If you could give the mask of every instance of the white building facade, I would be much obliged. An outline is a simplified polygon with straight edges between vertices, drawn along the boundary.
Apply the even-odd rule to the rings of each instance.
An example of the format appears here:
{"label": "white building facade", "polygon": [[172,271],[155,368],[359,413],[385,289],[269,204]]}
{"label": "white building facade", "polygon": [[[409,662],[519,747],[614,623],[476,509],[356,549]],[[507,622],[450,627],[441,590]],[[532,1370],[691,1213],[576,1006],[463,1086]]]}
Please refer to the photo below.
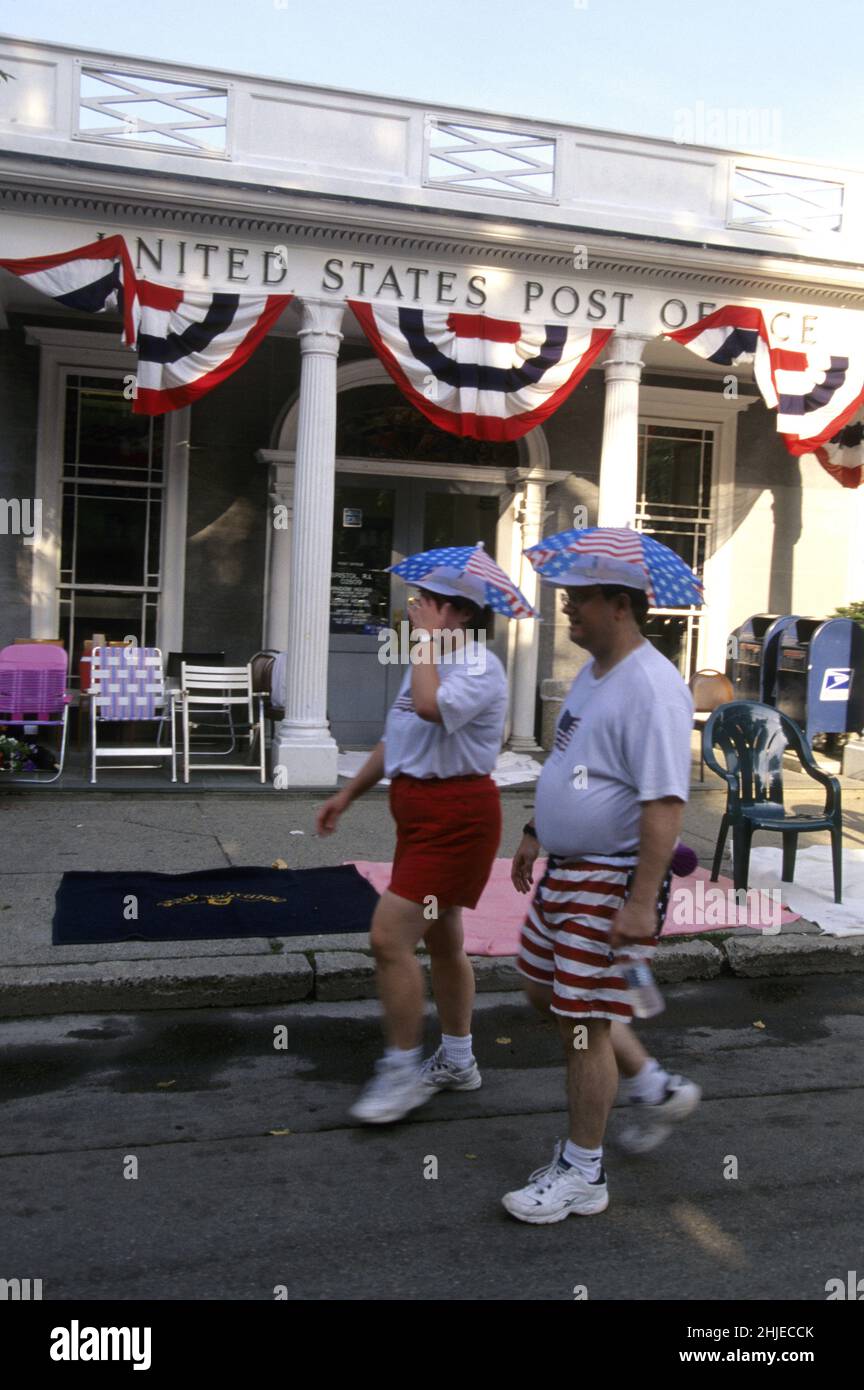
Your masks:
{"label": "white building facade", "polygon": [[[150,642],[167,651],[224,651],[233,662],[264,648],[288,651],[285,713],[273,749],[291,787],[333,784],[338,747],[375,743],[402,670],[378,662],[378,631],[403,619],[406,589],[386,568],[414,550],[480,540],[542,610],[543,622],[496,623],[491,639],[510,675],[509,746],[528,751],[547,741],[555,699],[579,663],[551,593],[539,594],[522,549],[584,515],[588,524],[635,525],[674,546],[705,578],[704,610],[652,613],[650,635],[683,671],[725,667],[727,634],[752,612],[823,614],[864,595],[864,489],[842,489],[812,455],[790,456],[747,368],[718,367],[662,336],[731,303],[758,307],[789,349],[817,341],[826,326],[864,313],[864,173],[851,171],[48,45],[0,41],[0,257],[56,253],[121,232],[140,275],[180,288],[295,296],[249,362],[194,404],[154,418],[131,414],[129,382],[135,356],[120,344],[118,321],[58,307],[12,275],[0,271],[0,465],[3,497],[41,502],[41,536],[0,536],[0,646],[21,636],[64,638],[74,660],[93,631]],[[444,433],[404,399],[373,352],[347,303],[348,299],[613,330],[603,353],[563,405],[515,443],[489,444]]]}

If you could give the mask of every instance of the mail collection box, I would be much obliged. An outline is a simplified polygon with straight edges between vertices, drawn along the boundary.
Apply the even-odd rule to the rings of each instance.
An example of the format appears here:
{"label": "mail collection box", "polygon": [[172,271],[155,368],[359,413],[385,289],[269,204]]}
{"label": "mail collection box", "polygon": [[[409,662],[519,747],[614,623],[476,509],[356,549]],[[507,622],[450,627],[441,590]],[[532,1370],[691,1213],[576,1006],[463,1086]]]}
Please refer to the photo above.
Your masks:
{"label": "mail collection box", "polygon": [[[729,635],[726,673],[732,684],[734,692],[733,698],[763,702],[765,697],[763,668],[766,652],[766,634],[769,638],[768,647],[769,655],[773,653],[774,647],[770,639],[778,622],[783,621],[775,614],[758,614],[749,618]],[[772,663],[772,689],[773,685],[773,667]]]}
{"label": "mail collection box", "polygon": [[864,629],[850,619],[840,618],[827,619],[797,618],[785,626],[779,638],[774,704],[777,709],[795,720],[812,740],[816,734],[860,732],[864,726]]}

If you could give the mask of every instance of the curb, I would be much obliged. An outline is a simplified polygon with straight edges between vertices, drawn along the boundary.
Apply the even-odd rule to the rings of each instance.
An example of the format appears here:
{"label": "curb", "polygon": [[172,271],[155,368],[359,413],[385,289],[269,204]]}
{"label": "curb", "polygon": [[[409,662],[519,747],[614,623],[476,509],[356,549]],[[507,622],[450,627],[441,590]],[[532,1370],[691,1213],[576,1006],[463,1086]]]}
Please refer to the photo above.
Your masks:
{"label": "curb", "polygon": [[[50,971],[34,965],[0,968],[0,1018],[72,1013],[99,1013],[165,1009],[224,1008],[307,1002],[338,1002],[377,998],[373,955],[355,938],[346,938],[346,949],[317,948],[322,938],[303,938],[303,949],[263,955],[130,960],[56,965]],[[710,940],[678,938],[659,944],[654,967],[658,983],[665,985],[730,976],[745,978],[831,974],[848,970],[864,972],[864,937],[839,938],[815,934],[813,926],[794,924],[798,928],[774,938],[736,932]],[[478,992],[521,992],[523,981],[512,957],[476,957],[472,957]],[[428,956],[419,957],[428,984]]]}

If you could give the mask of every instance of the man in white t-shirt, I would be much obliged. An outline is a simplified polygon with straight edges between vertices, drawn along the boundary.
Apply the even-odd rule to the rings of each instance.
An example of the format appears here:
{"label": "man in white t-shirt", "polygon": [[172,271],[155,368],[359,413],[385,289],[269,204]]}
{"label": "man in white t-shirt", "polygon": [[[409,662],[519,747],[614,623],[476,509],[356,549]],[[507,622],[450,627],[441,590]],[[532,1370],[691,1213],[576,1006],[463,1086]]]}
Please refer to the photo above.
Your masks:
{"label": "man in white t-shirt", "polygon": [[670,1076],[646,1053],[627,1025],[633,1014],[622,966],[649,959],[664,916],[670,864],[689,791],[693,699],[675,668],[641,634],[647,610],[647,579],[640,567],[606,557],[595,560],[588,574],[579,566],[552,581],[565,589],[564,610],[570,621],[570,638],[593,656],[575,679],[562,708],[552,750],[538,782],[535,822],[527,824],[513,863],[513,883],[523,893],[532,887],[532,866],[542,847],[549,853],[547,872],[537,888],[522,934],[519,962],[531,1003],[557,1017],[567,1060],[570,1137],[557,1145],[551,1164],[533,1176],[526,1187],[503,1197],[504,1207],[518,1219],[544,1225],[574,1214],[596,1214],[608,1206],[602,1143],[620,1072],[629,1080],[629,1100],[651,1116],[656,1131],[691,1112],[700,1098],[700,1088],[678,1076]]}

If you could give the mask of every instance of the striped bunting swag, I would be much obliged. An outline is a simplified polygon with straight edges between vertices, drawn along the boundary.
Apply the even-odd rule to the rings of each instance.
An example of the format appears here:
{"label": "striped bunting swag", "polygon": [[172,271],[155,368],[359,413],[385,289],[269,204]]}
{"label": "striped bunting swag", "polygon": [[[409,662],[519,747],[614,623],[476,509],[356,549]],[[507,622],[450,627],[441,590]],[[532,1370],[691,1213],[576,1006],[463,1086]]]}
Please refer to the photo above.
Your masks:
{"label": "striped bunting swag", "polygon": [[[860,441],[854,422],[864,402],[864,343],[858,343],[853,354],[847,346],[806,345],[795,349],[773,341],[761,309],[727,305],[689,326],[664,335],[710,361],[729,366],[752,360],[757,384],[767,407],[777,411],[777,427],[789,452],[796,456],[813,452],[822,466],[845,487],[857,487],[862,481]],[[851,422],[852,433],[844,432]]]}
{"label": "striped bunting swag", "polygon": [[525,324],[474,314],[374,305],[348,300],[372,348],[404,395],[434,424],[456,435],[497,442],[515,440],[546,419],[569,396],[608,342],[613,330],[576,328],[555,324]]}
{"label": "striped bunting swag", "polygon": [[123,319],[123,340],[130,348],[135,344],[138,320],[138,306],[136,294],[136,279],[124,237],[120,235],[114,235],[65,252],[27,258],[0,258],[0,266],[14,274],[40,292],[69,308],[92,313],[119,311]]}
{"label": "striped bunting swag", "polygon": [[140,280],[141,322],[138,343],[137,389],[133,406],[135,413],[155,416],[191,403],[213,389],[246,362],[294,296],[290,295],[253,296],[230,293],[184,291]]}

